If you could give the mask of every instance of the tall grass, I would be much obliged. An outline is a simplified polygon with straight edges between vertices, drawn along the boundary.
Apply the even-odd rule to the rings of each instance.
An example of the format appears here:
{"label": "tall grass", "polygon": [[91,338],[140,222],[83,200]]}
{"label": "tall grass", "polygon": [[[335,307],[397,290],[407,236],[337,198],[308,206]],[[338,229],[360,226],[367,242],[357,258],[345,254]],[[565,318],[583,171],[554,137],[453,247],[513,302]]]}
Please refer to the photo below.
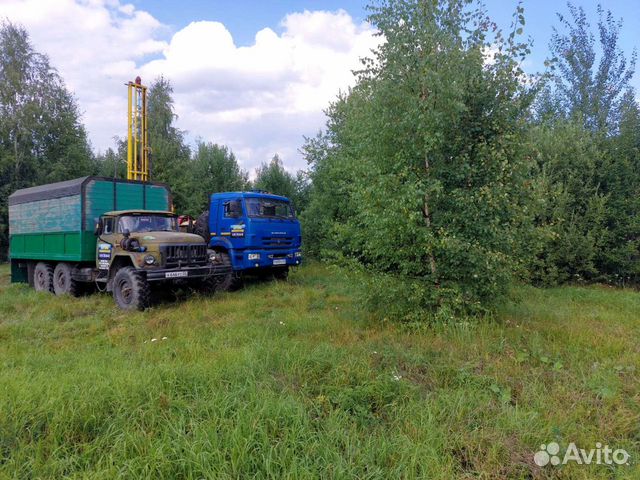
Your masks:
{"label": "tall grass", "polygon": [[[288,283],[253,283],[242,291],[210,297],[194,295],[141,313],[123,314],[106,293],[73,300],[36,293],[22,285],[9,285],[7,267],[0,268],[0,478],[212,478],[470,478],[639,478],[640,432],[640,295],[636,292],[598,288],[518,289],[521,301],[504,307],[496,320],[448,325],[412,331],[377,321],[353,301],[359,282],[338,271],[311,264],[294,273]],[[552,441],[593,449],[597,441],[631,453],[629,466],[592,466],[536,467],[532,457],[542,444]]]}

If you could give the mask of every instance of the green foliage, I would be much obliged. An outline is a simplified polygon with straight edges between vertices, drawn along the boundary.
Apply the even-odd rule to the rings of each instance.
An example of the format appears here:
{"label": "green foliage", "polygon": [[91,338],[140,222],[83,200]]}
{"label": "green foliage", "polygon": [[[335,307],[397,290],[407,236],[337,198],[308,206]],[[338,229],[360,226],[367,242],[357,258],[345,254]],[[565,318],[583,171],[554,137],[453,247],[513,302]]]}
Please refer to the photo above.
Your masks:
{"label": "green foliage", "polygon": [[339,116],[345,101],[339,101],[334,104],[329,126],[326,132],[320,133],[314,138],[307,138],[303,150],[305,157],[311,168],[310,176],[311,182],[309,189],[309,201],[306,209],[301,215],[303,242],[306,254],[320,258],[333,258],[343,248],[334,232],[334,227],[344,223],[348,220],[350,213],[350,199],[349,194],[350,182],[353,173],[351,157],[341,154],[339,148],[342,131]]}
{"label": "green foliage", "polygon": [[170,81],[161,76],[152,83],[148,92],[148,131],[149,145],[151,149],[151,178],[155,181],[163,182],[169,184],[172,189],[173,199],[177,212],[193,211],[191,183],[192,185],[191,156],[190,149],[184,140],[184,132],[175,127],[174,123],[177,117],[174,112],[173,91]]}
{"label": "green foliage", "polygon": [[264,162],[256,169],[256,178],[253,184],[256,189],[264,190],[274,194],[289,197],[293,196],[295,189],[295,180],[294,176],[285,170],[283,163],[279,156],[276,153],[268,164]]}
{"label": "green foliage", "polygon": [[597,265],[602,278],[613,283],[629,283],[638,284],[640,280],[640,107],[635,99],[635,93],[630,88],[622,99],[620,111],[620,121],[617,125],[618,135],[608,138],[603,142],[607,152],[606,163],[601,170],[600,175],[603,191],[607,192],[608,197],[606,213],[606,230],[603,235],[602,248],[598,254]]}
{"label": "green foliage", "polygon": [[106,177],[125,178],[127,177],[127,148],[126,141],[118,140],[117,143],[116,149],[108,148],[106,152],[102,153],[97,156],[97,162],[99,167],[98,171],[98,175]]}
{"label": "green foliage", "polygon": [[602,245],[605,228],[607,195],[603,192],[600,180],[600,172],[603,167],[603,154],[594,135],[580,124],[560,121],[550,126],[544,125],[531,129],[532,142],[539,170],[537,179],[541,204],[536,211],[536,226],[539,230],[541,242],[530,266],[534,282],[549,285],[561,283],[569,280],[578,281],[593,280],[597,275],[596,260]]}
{"label": "green foliage", "polygon": [[309,173],[300,169],[296,174],[294,182],[294,192],[291,199],[296,211],[299,214],[303,212],[308,206],[310,199],[311,183]]}
{"label": "green foliage", "polygon": [[308,201],[308,183],[305,173],[300,171],[294,176],[286,170],[280,157],[276,154],[269,163],[263,163],[257,168],[255,181],[253,183],[254,188],[272,193],[278,195],[284,196],[292,200],[297,212],[303,211]]}
{"label": "green foliage", "polygon": [[[397,277],[398,282],[410,281],[414,306],[395,316],[406,319],[422,312],[446,308],[458,313],[486,311],[494,307],[509,285],[513,262],[510,254],[516,245],[523,186],[527,169],[520,146],[531,96],[519,63],[528,51],[528,45],[516,42],[515,30],[506,40],[498,33],[492,41],[499,49],[489,64],[483,54],[489,49],[488,26],[482,10],[469,10],[466,2],[411,2],[391,1],[374,8],[370,20],[386,39],[360,73],[356,87],[329,110],[328,133],[307,144],[308,160],[312,163],[315,200],[311,201],[309,216],[325,216],[316,220],[307,239],[320,243],[335,236],[333,246],[369,269]],[[397,291],[384,286],[370,290],[382,305],[397,301]],[[425,291],[416,295],[416,285]],[[516,25],[521,24],[519,7]],[[333,202],[341,205],[327,208]]]}
{"label": "green foliage", "polygon": [[596,52],[594,36],[583,8],[568,3],[569,17],[558,14],[564,32],[555,29],[550,45],[551,52],[555,57],[557,71],[553,78],[555,89],[549,91],[555,102],[557,113],[571,117],[579,118],[590,131],[605,134],[616,131],[619,118],[622,98],[634,73],[636,57],[635,50],[628,61],[618,44],[622,20],[615,21],[611,11],[603,11],[602,6],[598,6],[598,26],[600,52]]}
{"label": "green foliage", "polygon": [[555,31],[550,48],[557,57],[546,77],[552,80],[537,97],[534,122],[528,115],[530,102],[542,84],[525,77],[518,66],[530,49],[515,40],[525,20],[520,6],[515,14],[512,32],[505,40],[499,33],[490,45],[498,54],[488,62],[481,54],[489,50],[483,14],[470,9],[468,2],[391,2],[374,9],[371,19],[387,40],[360,72],[357,86],[332,105],[327,131],[306,142],[305,153],[311,167],[310,205],[303,216],[305,241],[308,252],[344,263],[346,258],[381,274],[369,286],[370,302],[392,317],[410,320],[461,313],[485,310],[504,293],[511,274],[538,284],[551,285],[572,281],[638,282],[640,269],[640,170],[638,160],[640,115],[634,92],[628,85],[635,68],[635,51],[627,59],[617,44],[622,23],[614,21],[611,13],[599,9],[597,46],[584,11],[569,4],[570,17],[559,17],[564,31]]}
{"label": "green foliage", "polygon": [[622,23],[613,19],[612,13],[598,8],[598,39],[597,45],[584,9],[568,4],[570,17],[559,16],[563,31],[555,31],[550,44],[551,51],[556,57],[551,83],[539,99],[536,110],[540,125],[532,128],[533,148],[537,155],[539,175],[535,180],[540,187],[542,209],[538,209],[536,223],[541,240],[530,268],[532,278],[544,284],[555,284],[570,280],[604,281],[616,283],[638,282],[640,269],[640,225],[638,220],[640,183],[638,148],[638,130],[640,126],[637,103],[629,83],[634,73],[636,57],[635,50],[628,59],[617,45]]}
{"label": "green foliage", "polygon": [[230,191],[241,191],[246,189],[248,185],[248,173],[240,168],[232,151],[227,147],[208,142],[199,141],[193,159],[193,196],[197,205],[205,207],[208,201],[208,195],[212,193]]}
{"label": "green foliage", "polygon": [[98,167],[91,152],[75,99],[67,90],[57,71],[50,65],[48,57],[35,51],[30,43],[25,29],[4,21],[0,26],[0,258],[5,258],[8,242],[8,221],[7,198],[15,189],[96,173]]}

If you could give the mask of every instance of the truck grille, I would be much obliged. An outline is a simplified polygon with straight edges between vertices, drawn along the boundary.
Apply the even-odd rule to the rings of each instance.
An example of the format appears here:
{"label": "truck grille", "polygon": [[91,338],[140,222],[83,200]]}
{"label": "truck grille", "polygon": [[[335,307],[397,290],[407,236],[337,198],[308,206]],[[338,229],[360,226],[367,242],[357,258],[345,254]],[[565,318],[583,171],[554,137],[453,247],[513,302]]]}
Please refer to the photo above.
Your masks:
{"label": "truck grille", "polygon": [[180,265],[202,265],[207,263],[207,249],[206,245],[192,244],[185,244],[183,245],[170,245],[162,246],[161,250],[165,263],[165,267],[176,267]]}
{"label": "truck grille", "polygon": [[262,237],[262,242],[264,246],[269,247],[287,247],[293,245],[293,237]]}

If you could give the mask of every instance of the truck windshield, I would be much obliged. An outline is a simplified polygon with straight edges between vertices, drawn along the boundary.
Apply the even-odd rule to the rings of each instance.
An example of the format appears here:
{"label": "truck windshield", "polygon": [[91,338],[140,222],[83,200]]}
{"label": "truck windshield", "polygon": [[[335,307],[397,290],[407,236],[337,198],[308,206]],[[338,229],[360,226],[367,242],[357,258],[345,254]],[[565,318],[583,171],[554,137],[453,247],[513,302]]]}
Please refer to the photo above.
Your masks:
{"label": "truck windshield", "polygon": [[131,233],[149,232],[156,231],[178,231],[176,217],[157,215],[127,215],[119,217],[118,226],[118,232],[123,233],[126,229]]}
{"label": "truck windshield", "polygon": [[247,211],[249,217],[259,217],[282,218],[294,218],[294,213],[289,202],[285,201],[262,198],[248,198],[246,201]]}

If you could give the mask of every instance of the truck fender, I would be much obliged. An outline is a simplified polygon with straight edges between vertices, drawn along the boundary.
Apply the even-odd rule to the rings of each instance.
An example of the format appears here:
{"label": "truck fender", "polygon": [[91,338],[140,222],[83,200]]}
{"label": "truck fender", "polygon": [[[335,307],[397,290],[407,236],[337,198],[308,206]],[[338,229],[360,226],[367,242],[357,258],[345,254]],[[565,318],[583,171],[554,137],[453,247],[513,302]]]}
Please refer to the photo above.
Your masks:
{"label": "truck fender", "polygon": [[227,238],[216,237],[211,239],[209,243],[209,248],[214,249],[222,249],[227,250],[230,254],[234,249],[231,241]]}
{"label": "truck fender", "polygon": [[235,269],[235,263],[236,261],[235,256],[236,250],[232,247],[231,242],[225,239],[220,240],[212,241],[209,247],[210,249],[218,251],[223,251],[228,253],[233,268]]}
{"label": "truck fender", "polygon": [[118,270],[124,267],[130,266],[136,268],[134,264],[133,260],[130,255],[124,255],[120,254],[115,256],[110,266],[106,289],[108,292],[112,291],[113,285],[113,281]]}

